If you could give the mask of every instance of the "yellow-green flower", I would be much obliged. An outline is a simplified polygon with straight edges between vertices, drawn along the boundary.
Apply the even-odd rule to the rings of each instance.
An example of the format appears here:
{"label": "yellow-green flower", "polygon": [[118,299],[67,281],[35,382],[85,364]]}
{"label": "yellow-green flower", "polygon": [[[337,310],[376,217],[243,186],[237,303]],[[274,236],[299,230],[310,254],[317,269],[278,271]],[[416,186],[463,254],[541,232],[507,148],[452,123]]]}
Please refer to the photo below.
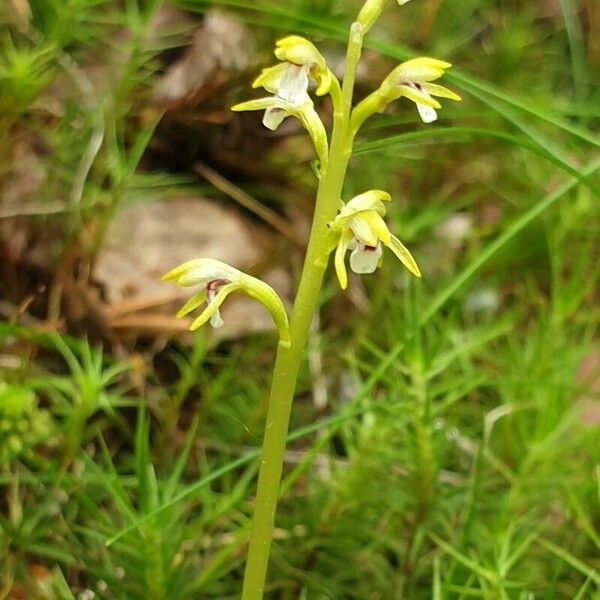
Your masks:
{"label": "yellow-green flower", "polygon": [[326,166],[328,151],[328,144],[326,132],[322,122],[315,110],[313,103],[308,93],[309,79],[313,79],[317,85],[316,95],[322,95],[331,91],[332,85],[337,84],[336,90],[339,90],[339,84],[327,66],[325,59],[311,42],[299,36],[289,36],[276,42],[275,54],[282,62],[272,67],[265,68],[252,84],[254,88],[263,87],[274,96],[240,103],[232,107],[232,111],[265,110],[263,124],[273,131],[277,129],[286,117],[293,116],[297,117],[309,133],[315,145],[322,169]]}
{"label": "yellow-green flower", "polygon": [[309,80],[307,67],[285,63],[281,63],[272,67],[265,68],[252,84],[252,88],[263,87],[269,92],[294,105],[300,106],[309,100],[308,90]]}
{"label": "yellow-green flower", "polygon": [[456,101],[461,101],[460,97],[449,89],[431,82],[443,76],[446,69],[450,68],[451,64],[437,59],[422,57],[404,62],[397,67],[385,78],[380,89],[383,96],[389,101],[403,96],[415,102],[422,121],[429,124],[437,119],[436,110],[442,107],[432,96],[447,98]]}
{"label": "yellow-green flower", "polygon": [[296,104],[278,96],[265,97],[240,103],[232,107],[231,111],[242,111],[265,110],[263,124],[271,130],[276,130],[283,120],[291,115],[298,118],[313,140],[322,168],[327,164],[328,148],[327,134],[324,125],[315,110],[311,99],[307,94],[302,103]]}
{"label": "yellow-green flower", "polygon": [[[285,67],[292,66],[299,67],[305,69],[308,76],[310,76],[317,84],[316,94],[320,96],[329,92],[333,82],[334,76],[328,67],[324,58],[314,45],[308,40],[299,36],[292,35],[281,39],[276,42],[275,54],[278,59],[283,62]],[[256,83],[260,80],[260,76],[254,85],[262,85],[262,83]]]}
{"label": "yellow-green flower", "polygon": [[206,307],[191,325],[190,330],[194,331],[209,321],[214,328],[220,327],[223,323],[219,310],[224,301],[232,292],[241,291],[262,303],[270,313],[279,330],[280,338],[283,343],[289,343],[289,330],[287,314],[277,293],[266,283],[216,259],[206,258],[200,258],[186,262],[167,273],[162,277],[163,281],[172,281],[183,287],[200,286],[200,291],[191,297],[177,313],[178,318],[182,318],[206,302]]}
{"label": "yellow-green flower", "polygon": [[346,289],[348,281],[345,263],[346,251],[351,250],[350,267],[357,274],[371,273],[381,266],[382,260],[382,243],[389,248],[409,271],[417,277],[421,276],[420,271],[414,259],[408,249],[389,230],[383,219],[386,213],[384,202],[390,201],[390,194],[380,190],[370,190],[351,199],[347,204],[343,204],[336,218],[330,225],[333,237],[337,244],[335,252],[335,268],[342,289]]}
{"label": "yellow-green flower", "polygon": [[433,96],[446,98],[456,101],[461,101],[460,97],[449,89],[431,82],[441,77],[451,65],[446,62],[431,58],[422,57],[404,62],[394,69],[384,80],[381,87],[360,102],[353,111],[351,119],[351,130],[354,136],[365,121],[376,112],[383,112],[390,102],[403,96],[415,102],[421,119],[426,123],[431,123],[437,119],[436,109],[442,108],[440,104]]}
{"label": "yellow-green flower", "polygon": [[[318,96],[329,92],[333,80],[333,76],[326,64],[325,60],[312,43],[300,36],[289,36],[276,42],[275,54],[282,62],[272,67],[265,68],[252,84],[253,88],[262,87],[280,99],[294,106],[299,108],[311,101],[308,94],[309,78],[313,79],[318,85],[316,92]],[[276,129],[285,117],[273,116],[274,109],[268,108],[263,123],[270,129]]]}

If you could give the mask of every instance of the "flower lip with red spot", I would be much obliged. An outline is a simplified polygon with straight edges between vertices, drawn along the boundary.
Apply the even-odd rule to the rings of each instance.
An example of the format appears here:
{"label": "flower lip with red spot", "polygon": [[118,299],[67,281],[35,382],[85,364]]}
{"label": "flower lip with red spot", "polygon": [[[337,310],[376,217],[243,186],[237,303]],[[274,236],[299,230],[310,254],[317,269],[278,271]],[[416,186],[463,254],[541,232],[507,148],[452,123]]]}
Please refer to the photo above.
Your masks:
{"label": "flower lip with red spot", "polygon": [[420,277],[420,271],[414,259],[408,250],[388,229],[383,218],[386,213],[385,202],[390,201],[390,195],[380,190],[371,190],[352,198],[347,204],[343,203],[335,220],[329,225],[332,242],[332,248],[336,245],[335,256],[335,268],[341,287],[345,290],[348,281],[345,260],[346,251],[351,250],[350,267],[355,273],[362,274],[373,273],[382,263],[382,244],[390,248],[397,257],[413,275]]}
{"label": "flower lip with red spot", "polygon": [[444,75],[446,69],[451,67],[450,63],[427,57],[422,57],[407,61],[401,64],[388,75],[382,84],[379,92],[390,101],[403,95],[414,102],[424,123],[431,123],[437,119],[436,109],[442,108],[440,104],[433,96],[441,97],[457,101],[461,100],[460,96],[443,86],[430,83]]}
{"label": "flower lip with red spot", "polygon": [[262,303],[270,313],[279,331],[280,342],[287,347],[290,343],[287,313],[278,295],[271,287],[261,280],[246,274],[218,260],[209,258],[200,258],[186,262],[172,270],[161,278],[165,281],[172,281],[183,287],[199,286],[200,290],[188,300],[178,312],[176,317],[183,317],[203,304],[207,304],[199,316],[192,323],[190,330],[197,329],[209,321],[214,328],[220,327],[223,323],[219,309],[229,294],[235,291],[241,291]]}

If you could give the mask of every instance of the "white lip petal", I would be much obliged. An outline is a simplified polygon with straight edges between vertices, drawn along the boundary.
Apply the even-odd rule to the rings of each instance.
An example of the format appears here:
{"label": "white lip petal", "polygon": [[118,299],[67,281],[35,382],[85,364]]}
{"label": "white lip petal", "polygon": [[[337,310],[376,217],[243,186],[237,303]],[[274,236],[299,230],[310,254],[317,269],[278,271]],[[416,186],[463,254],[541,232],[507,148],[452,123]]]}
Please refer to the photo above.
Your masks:
{"label": "white lip petal", "polygon": [[438,117],[435,109],[431,107],[420,104],[417,104],[417,109],[421,118],[423,122],[428,124],[436,121]]}
{"label": "white lip petal", "polygon": [[377,269],[382,253],[381,243],[378,243],[376,247],[368,247],[359,242],[356,247],[352,252],[350,258],[350,264],[352,271],[358,274],[367,274],[372,273]]}
{"label": "white lip petal", "polygon": [[215,313],[211,316],[210,321],[210,323],[213,328],[217,328],[221,327],[224,323],[219,310],[217,309]]}
{"label": "white lip petal", "polygon": [[271,107],[266,110],[264,114],[262,122],[264,126],[273,131],[277,129],[283,121],[288,115],[285,110],[278,108]]}
{"label": "white lip petal", "polygon": [[306,102],[309,97],[308,92],[309,81],[308,74],[308,68],[303,66],[299,66],[289,63],[285,72],[280,81],[277,93],[279,97],[295,106],[300,106]]}

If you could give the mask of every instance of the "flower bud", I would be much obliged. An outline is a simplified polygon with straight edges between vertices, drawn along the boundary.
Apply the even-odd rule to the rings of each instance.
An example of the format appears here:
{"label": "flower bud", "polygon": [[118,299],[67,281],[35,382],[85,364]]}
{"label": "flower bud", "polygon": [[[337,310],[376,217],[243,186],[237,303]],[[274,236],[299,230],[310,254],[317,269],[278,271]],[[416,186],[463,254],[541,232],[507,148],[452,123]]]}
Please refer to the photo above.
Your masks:
{"label": "flower bud", "polygon": [[371,28],[380,16],[386,3],[386,0],[367,0],[360,11],[356,21],[362,26],[364,34],[371,29]]}

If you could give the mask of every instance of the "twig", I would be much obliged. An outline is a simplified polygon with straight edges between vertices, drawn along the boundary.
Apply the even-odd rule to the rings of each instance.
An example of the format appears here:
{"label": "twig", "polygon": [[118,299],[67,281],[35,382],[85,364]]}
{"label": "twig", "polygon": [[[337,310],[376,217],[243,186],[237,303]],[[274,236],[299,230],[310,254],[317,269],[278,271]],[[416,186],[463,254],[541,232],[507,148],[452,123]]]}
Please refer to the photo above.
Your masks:
{"label": "twig", "polygon": [[203,163],[196,163],[194,167],[195,172],[203,177],[216,188],[231,198],[242,206],[255,214],[280,233],[291,240],[298,245],[302,245],[303,243],[299,235],[289,224],[286,220],[281,217],[274,211],[266,207],[246,192]]}

